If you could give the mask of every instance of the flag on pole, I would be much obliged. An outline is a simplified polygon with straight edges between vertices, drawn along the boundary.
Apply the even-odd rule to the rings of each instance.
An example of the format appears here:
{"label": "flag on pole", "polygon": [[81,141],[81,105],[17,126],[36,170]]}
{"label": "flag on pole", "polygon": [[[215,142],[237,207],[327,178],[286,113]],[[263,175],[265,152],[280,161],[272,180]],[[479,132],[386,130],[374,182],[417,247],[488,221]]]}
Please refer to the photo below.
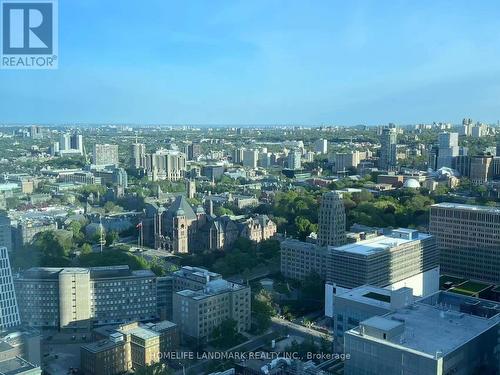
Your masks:
{"label": "flag on pole", "polygon": [[142,228],[143,224],[142,221],[140,222],[136,225],[136,228]]}

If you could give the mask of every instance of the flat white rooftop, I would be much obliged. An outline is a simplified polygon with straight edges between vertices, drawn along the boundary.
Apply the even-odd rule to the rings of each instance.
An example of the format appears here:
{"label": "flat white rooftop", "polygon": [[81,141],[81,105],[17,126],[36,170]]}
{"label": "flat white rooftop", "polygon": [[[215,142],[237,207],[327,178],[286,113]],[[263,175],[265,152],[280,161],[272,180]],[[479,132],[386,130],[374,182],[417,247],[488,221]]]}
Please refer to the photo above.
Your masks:
{"label": "flat white rooftop", "polygon": [[383,331],[389,331],[403,324],[402,322],[384,317],[378,316],[373,316],[373,317],[366,319],[368,320],[363,321],[363,325],[373,327]]}
{"label": "flat white rooftop", "polygon": [[450,208],[463,210],[476,211],[486,212],[500,215],[500,208],[493,207],[487,206],[471,205],[454,203],[444,202],[445,203],[440,203],[432,205],[431,207],[435,207]]}
{"label": "flat white rooftop", "polygon": [[340,298],[361,303],[382,308],[390,309],[391,290],[387,289],[380,288],[373,286],[365,285],[350,290],[344,293],[339,294],[334,297],[336,298]]}
{"label": "flat white rooftop", "polygon": [[[498,324],[498,317],[489,319],[456,312],[448,312],[436,307],[416,302],[411,308],[404,308],[380,317],[372,318],[363,323],[382,329],[404,322],[404,332],[401,338],[397,337],[393,339],[385,340],[364,335],[368,339],[384,344],[398,347],[402,350],[414,351],[425,354],[431,357],[435,357],[437,353],[448,354],[485,331]],[[360,337],[359,327],[347,332]]]}
{"label": "flat white rooftop", "polygon": [[204,289],[194,291],[189,289],[184,290],[176,292],[177,294],[197,300],[203,299],[212,296],[222,293],[238,290],[246,288],[246,286],[230,282],[223,279],[217,279],[219,280],[214,280],[207,283]]}
{"label": "flat white rooftop", "polygon": [[380,252],[389,250],[402,245],[431,237],[431,235],[418,232],[414,239],[408,239],[396,237],[389,235],[383,235],[361,241],[351,244],[336,247],[332,247],[335,251],[339,251],[368,256]]}

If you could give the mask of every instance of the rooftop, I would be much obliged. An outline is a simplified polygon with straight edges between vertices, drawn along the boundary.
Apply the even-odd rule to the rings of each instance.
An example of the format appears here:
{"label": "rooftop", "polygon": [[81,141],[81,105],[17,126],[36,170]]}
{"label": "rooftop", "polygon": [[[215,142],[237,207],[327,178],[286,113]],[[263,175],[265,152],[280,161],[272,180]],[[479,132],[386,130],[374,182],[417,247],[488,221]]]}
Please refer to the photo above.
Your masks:
{"label": "rooftop", "polygon": [[37,368],[36,366],[25,360],[19,357],[14,357],[0,362],[0,374],[5,375],[10,375],[21,374]]}
{"label": "rooftop", "polygon": [[160,337],[160,334],[150,329],[146,328],[142,326],[135,326],[128,328],[127,326],[121,327],[123,328],[116,330],[119,332],[125,334],[130,334],[139,338],[146,340],[156,337]]}
{"label": "rooftop", "polygon": [[412,230],[403,229],[399,229],[393,232],[393,233],[397,232],[403,234],[413,233],[413,239],[409,239],[402,237],[397,237],[392,234],[379,236],[354,243],[332,248],[336,251],[347,252],[360,255],[367,256],[392,249],[399,246],[419,240],[423,240],[431,237],[431,235],[418,232],[409,232]]}
{"label": "rooftop", "polygon": [[391,292],[390,290],[367,285],[352,289],[344,293],[337,295],[336,298],[346,299],[361,303],[383,308],[390,309]]}
{"label": "rooftop", "polygon": [[[438,355],[446,355],[492,327],[498,324],[499,319],[487,319],[454,311],[446,311],[440,308],[421,303],[417,303],[411,306],[380,316],[371,318],[361,323],[383,330],[389,330],[403,323],[404,327],[402,336],[398,336],[385,340],[369,336],[365,333],[364,338],[389,345],[399,347],[403,350],[415,351],[434,358]],[[361,336],[359,327],[348,332],[348,334]]]}
{"label": "rooftop", "polygon": [[297,239],[290,238],[286,238],[285,240],[281,242],[281,247],[291,247],[296,249],[311,250],[327,250],[324,248],[322,248],[310,242],[304,242]]}
{"label": "rooftop", "polygon": [[144,324],[144,326],[156,332],[163,331],[177,326],[176,324],[170,321],[166,320],[162,321],[154,323],[148,323]]}
{"label": "rooftop", "polygon": [[81,348],[90,352],[95,353],[107,350],[124,344],[124,341],[115,341],[117,342],[108,339],[104,339],[96,342],[90,343],[91,344],[82,345]]}
{"label": "rooftop", "polygon": [[500,215],[500,208],[487,206],[470,205],[466,204],[453,203],[447,202],[443,202],[445,203],[440,203],[432,205],[431,207],[454,208],[452,209],[468,210],[485,212]]}
{"label": "rooftop", "polygon": [[464,312],[468,314],[490,319],[497,316],[500,320],[500,302],[496,302],[466,295],[458,295],[452,290],[449,291],[440,291],[421,299],[417,302],[439,307],[445,306],[449,310],[459,312]]}
{"label": "rooftop", "polygon": [[199,290],[195,291],[189,289],[177,292],[179,295],[197,300],[199,300],[222,293],[234,290],[240,290],[246,288],[246,286],[239,284],[230,282],[223,279],[214,280],[207,283],[204,289]]}
{"label": "rooftop", "polygon": [[389,331],[403,324],[403,322],[398,320],[387,318],[387,316],[374,316],[367,319],[362,322],[363,325],[372,327],[385,331]]}
{"label": "rooftop", "polygon": [[221,276],[220,274],[212,272],[204,268],[198,267],[187,266],[183,266],[180,270],[174,272],[173,274],[176,276],[185,278],[191,276],[191,275],[205,278],[206,276],[210,276],[210,278],[216,278]]}
{"label": "rooftop", "polygon": [[33,267],[23,272],[20,276],[23,279],[53,279],[57,280],[60,273],[74,273],[85,274],[90,272],[91,279],[100,279],[124,277],[155,277],[154,273],[150,270],[139,270],[131,271],[128,265],[122,265],[118,266],[91,267],[89,268],[69,267]]}

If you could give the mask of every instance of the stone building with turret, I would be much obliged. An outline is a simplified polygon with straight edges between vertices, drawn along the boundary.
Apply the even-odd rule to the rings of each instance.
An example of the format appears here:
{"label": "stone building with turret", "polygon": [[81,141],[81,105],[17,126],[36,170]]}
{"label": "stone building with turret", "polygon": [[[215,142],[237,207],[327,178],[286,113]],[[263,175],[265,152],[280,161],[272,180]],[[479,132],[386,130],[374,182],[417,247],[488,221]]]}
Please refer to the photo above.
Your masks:
{"label": "stone building with turret", "polygon": [[185,196],[178,196],[167,208],[156,204],[148,204],[146,208],[145,231],[145,241],[149,246],[153,246],[157,249],[164,250],[175,253],[188,253],[198,251],[224,249],[231,245],[239,237],[239,231],[238,226],[227,217],[217,217],[207,214],[205,210],[201,205],[193,209]]}
{"label": "stone building with turret", "polygon": [[276,233],[276,225],[265,215],[258,215],[243,222],[234,220],[228,216],[216,216],[206,211],[202,206],[192,207],[185,196],[179,195],[167,206],[155,203],[147,203],[143,223],[144,243],[150,247],[175,253],[189,253],[207,250],[226,250],[241,236],[245,237],[257,242],[270,238]]}

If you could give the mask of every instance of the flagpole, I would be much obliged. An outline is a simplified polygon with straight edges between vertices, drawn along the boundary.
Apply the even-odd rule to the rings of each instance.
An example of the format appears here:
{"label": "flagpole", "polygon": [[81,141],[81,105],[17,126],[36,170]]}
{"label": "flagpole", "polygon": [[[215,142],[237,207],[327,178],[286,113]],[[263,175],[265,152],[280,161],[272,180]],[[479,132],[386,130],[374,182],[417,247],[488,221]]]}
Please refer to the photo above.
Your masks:
{"label": "flagpole", "polygon": [[140,230],[138,236],[137,245],[139,250],[142,250],[143,246],[143,223],[142,221],[137,224],[136,228],[140,228]]}
{"label": "flagpole", "polygon": [[102,220],[102,216],[100,213],[99,217],[100,221],[99,229],[100,233],[100,251],[102,254],[103,250],[103,231]]}
{"label": "flagpole", "polygon": [[141,250],[143,250],[143,225],[141,220],[140,236],[141,240]]}

